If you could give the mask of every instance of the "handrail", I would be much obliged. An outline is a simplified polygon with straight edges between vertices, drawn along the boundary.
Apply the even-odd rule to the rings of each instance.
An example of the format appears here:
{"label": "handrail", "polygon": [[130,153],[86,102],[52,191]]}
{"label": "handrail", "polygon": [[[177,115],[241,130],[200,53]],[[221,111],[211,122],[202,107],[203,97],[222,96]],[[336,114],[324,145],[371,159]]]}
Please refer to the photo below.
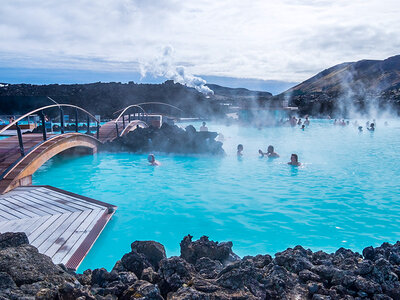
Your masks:
{"label": "handrail", "polygon": [[[184,112],[183,110],[173,105],[167,103],[159,102],[146,102],[142,103],[134,104],[140,106],[140,105],[153,104],[158,104],[168,106],[176,109],[182,112]],[[113,113],[115,114],[125,109],[120,109]]]}
{"label": "handrail", "polygon": [[168,106],[176,109],[182,112],[184,112],[183,110],[173,105],[167,103],[159,102],[147,102],[143,103],[136,104],[139,105],[154,104],[158,104]]}
{"label": "handrail", "polygon": [[20,121],[34,113],[50,108],[55,107],[59,107],[63,106],[66,107],[70,107],[78,109],[84,112],[96,121],[97,125],[101,124],[100,123],[96,118],[96,117],[91,114],[91,113],[80,107],[75,105],[69,104],[56,104],[58,105],[52,104],[54,105],[50,105],[39,108],[32,111],[20,117],[0,130],[0,134],[14,125],[15,125]]}
{"label": "handrail", "polygon": [[132,107],[139,107],[147,117],[148,114],[146,112],[141,106],[135,104],[133,105],[127,106],[120,114],[115,120],[114,122],[117,123],[118,121],[121,117],[122,116],[123,116],[126,111]]}
{"label": "handrail", "polygon": [[[130,127],[129,127],[133,122],[138,121],[146,125],[147,126],[149,125],[145,122],[141,120],[134,120],[132,121],[124,128],[120,134],[120,136],[123,136],[128,129],[130,129]],[[137,125],[139,125],[138,123]]]}

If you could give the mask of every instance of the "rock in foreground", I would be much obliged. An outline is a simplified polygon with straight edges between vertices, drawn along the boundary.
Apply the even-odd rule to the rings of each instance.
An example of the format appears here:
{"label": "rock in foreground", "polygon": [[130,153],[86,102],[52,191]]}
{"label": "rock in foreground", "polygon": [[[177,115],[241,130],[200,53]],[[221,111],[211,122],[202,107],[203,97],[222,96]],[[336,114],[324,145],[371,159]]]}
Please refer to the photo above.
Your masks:
{"label": "rock in foreground", "polygon": [[37,252],[36,248],[28,244],[26,236],[22,233],[6,233],[0,235],[0,299],[146,299],[153,300],[172,299],[176,300],[189,299],[371,299],[400,299],[400,241],[393,245],[386,243],[377,248],[369,247],[365,248],[362,255],[347,249],[341,248],[331,255],[322,251],[314,252],[297,246],[276,254],[274,259],[269,255],[247,256],[241,259],[232,252],[232,242],[222,243],[211,241],[205,236],[194,242],[189,234],[181,241],[181,256],[167,258],[164,247],[159,243],[151,241],[136,241],[131,245],[132,250],[121,258],[110,272],[104,269],[87,270],[81,274],[69,272],[62,266],[54,265],[48,257]]}

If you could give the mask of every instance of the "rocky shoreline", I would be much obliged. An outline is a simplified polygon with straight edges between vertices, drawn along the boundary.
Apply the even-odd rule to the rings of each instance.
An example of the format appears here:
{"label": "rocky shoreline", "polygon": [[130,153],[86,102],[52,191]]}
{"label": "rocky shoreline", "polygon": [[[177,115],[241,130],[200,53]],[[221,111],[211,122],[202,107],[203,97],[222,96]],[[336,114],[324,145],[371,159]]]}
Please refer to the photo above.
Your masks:
{"label": "rocky shoreline", "polygon": [[54,265],[49,257],[38,253],[37,249],[30,245],[25,233],[2,233],[0,237],[0,299],[140,299],[159,300],[166,299],[177,300],[188,299],[315,299],[400,299],[400,241],[393,245],[386,243],[377,248],[366,247],[361,254],[342,248],[331,254],[322,251],[314,252],[297,246],[275,254],[274,258],[269,255],[248,256],[241,258],[232,253],[232,242],[220,243],[211,241],[205,236],[194,242],[189,234],[181,241],[181,256],[167,258],[164,248],[161,244],[153,241],[136,241],[131,244],[132,251],[126,254],[118,261],[110,272],[104,269],[87,270],[80,274],[67,270],[63,265]]}

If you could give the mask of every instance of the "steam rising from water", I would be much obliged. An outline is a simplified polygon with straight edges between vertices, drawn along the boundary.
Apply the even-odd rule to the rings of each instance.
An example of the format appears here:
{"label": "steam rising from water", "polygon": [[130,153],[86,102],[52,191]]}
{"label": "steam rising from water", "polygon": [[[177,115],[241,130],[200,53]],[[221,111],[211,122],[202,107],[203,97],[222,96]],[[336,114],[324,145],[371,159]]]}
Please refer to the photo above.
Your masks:
{"label": "steam rising from water", "polygon": [[352,119],[361,118],[391,118],[396,117],[395,108],[387,101],[381,102],[380,98],[382,90],[378,87],[373,87],[368,85],[368,82],[364,82],[363,80],[359,80],[355,74],[356,71],[352,69],[348,69],[340,75],[341,85],[341,90],[342,92],[340,96],[337,100],[337,108],[340,116]]}
{"label": "steam rising from water", "polygon": [[205,85],[206,81],[199,77],[195,76],[186,70],[185,66],[179,66],[175,65],[174,61],[173,56],[174,49],[170,46],[164,47],[162,55],[156,58],[152,61],[147,63],[141,63],[140,68],[141,76],[144,77],[148,72],[154,76],[159,77],[165,77],[172,80],[176,83],[178,83],[194,88],[198,91],[202,93],[207,95],[215,93]]}

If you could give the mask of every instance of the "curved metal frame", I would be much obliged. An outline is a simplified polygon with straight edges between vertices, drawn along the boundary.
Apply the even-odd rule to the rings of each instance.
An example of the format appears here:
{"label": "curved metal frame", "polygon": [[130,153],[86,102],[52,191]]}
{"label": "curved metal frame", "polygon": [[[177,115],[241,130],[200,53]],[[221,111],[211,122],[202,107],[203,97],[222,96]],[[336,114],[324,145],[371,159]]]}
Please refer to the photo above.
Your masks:
{"label": "curved metal frame", "polygon": [[159,102],[147,102],[143,103],[136,104],[139,105],[154,104],[158,104],[168,106],[176,109],[182,112],[184,112],[183,110],[173,105],[167,103]]}
{"label": "curved metal frame", "polygon": [[[137,107],[141,109],[146,116],[148,115],[146,111],[140,106],[136,104],[128,106],[127,107],[123,109],[119,116],[116,118],[114,122],[117,123],[118,121],[124,114],[127,110],[133,107]],[[119,111],[115,112],[116,113]]]}
{"label": "curved metal frame", "polygon": [[37,112],[50,108],[57,107],[59,108],[63,106],[66,107],[70,107],[78,109],[84,112],[96,121],[97,124],[99,125],[100,122],[89,112],[82,108],[78,106],[69,104],[56,104],[58,105],[52,104],[54,105],[45,106],[34,110],[20,117],[0,130],[0,134],[14,125],[15,125],[20,121],[29,116]]}
{"label": "curved metal frame", "polygon": [[149,125],[145,122],[141,120],[134,120],[132,121],[121,131],[120,136],[123,136],[128,129],[130,125],[131,124],[136,121],[138,121],[146,125],[147,126]]}
{"label": "curved metal frame", "polygon": [[[176,109],[182,112],[184,112],[183,110],[178,107],[175,106],[167,103],[159,102],[145,102],[143,103],[139,103],[134,105],[141,106],[139,105],[154,104],[158,104],[168,106]],[[122,110],[119,110],[113,113],[115,114],[125,109],[120,109]]]}

